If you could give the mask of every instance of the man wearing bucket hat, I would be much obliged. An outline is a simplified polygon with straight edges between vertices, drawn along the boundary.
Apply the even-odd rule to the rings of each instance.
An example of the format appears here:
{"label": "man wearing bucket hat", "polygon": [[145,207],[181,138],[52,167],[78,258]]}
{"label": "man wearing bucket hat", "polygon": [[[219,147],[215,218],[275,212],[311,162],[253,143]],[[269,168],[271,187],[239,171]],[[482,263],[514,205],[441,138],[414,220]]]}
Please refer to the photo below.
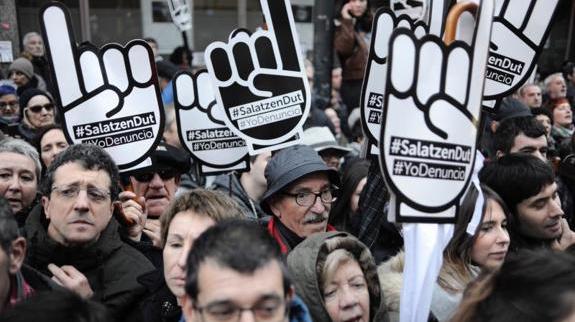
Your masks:
{"label": "man wearing bucket hat", "polygon": [[287,253],[307,237],[315,233],[336,230],[327,223],[332,201],[336,200],[339,177],[336,171],[328,167],[313,148],[305,145],[298,145],[283,149],[273,155],[265,170],[265,175],[268,187],[262,198],[261,206],[264,211],[272,216],[267,224],[267,228],[269,232],[279,244],[283,254]]}

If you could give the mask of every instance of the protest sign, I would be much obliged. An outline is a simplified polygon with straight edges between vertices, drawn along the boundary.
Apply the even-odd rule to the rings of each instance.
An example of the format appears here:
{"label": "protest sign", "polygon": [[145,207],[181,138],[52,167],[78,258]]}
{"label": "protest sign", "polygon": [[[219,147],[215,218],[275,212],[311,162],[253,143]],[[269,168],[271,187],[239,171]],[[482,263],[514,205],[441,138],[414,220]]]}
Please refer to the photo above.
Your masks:
{"label": "protest sign", "polygon": [[530,77],[550,31],[550,23],[560,0],[497,0],[489,53],[487,64],[486,78],[484,94],[484,100],[489,101],[484,104],[484,108],[489,112],[494,112],[503,98],[511,95],[521,87]]}
{"label": "protest sign", "polygon": [[[438,36],[431,34],[420,37],[408,28],[397,28],[392,32],[389,45],[388,64],[380,140],[380,162],[385,179],[396,198],[395,213],[397,222],[430,222],[441,223],[454,222],[456,211],[444,212],[449,209],[456,208],[469,182],[474,163],[486,65],[492,20],[492,1],[485,1],[488,5],[484,5],[478,15],[475,36],[471,45],[458,41],[446,45]],[[413,211],[404,211],[404,205]]]}
{"label": "protest sign", "polygon": [[249,156],[246,142],[237,136],[226,126],[224,120],[223,109],[217,105],[207,70],[203,70],[194,75],[188,72],[184,72],[177,74],[173,81],[177,124],[179,136],[183,146],[190,152],[196,161],[200,163],[200,175],[210,175],[234,171],[242,171],[249,170]]}
{"label": "protest sign", "polygon": [[306,119],[310,106],[310,90],[300,53],[299,43],[289,0],[260,0],[261,6],[264,14],[267,30],[259,30],[252,34],[244,30],[236,30],[230,36],[228,43],[216,42],[209,45],[205,52],[205,60],[216,91],[216,99],[219,105],[223,107],[226,125],[236,134],[246,140],[250,154],[274,150],[299,143],[302,135],[302,126]]}
{"label": "protest sign", "polygon": [[142,40],[134,40],[123,46],[116,44],[108,44],[99,49],[90,44],[77,45],[72,28],[69,11],[63,4],[54,2],[42,8],[40,15],[41,25],[53,78],[57,85],[54,93],[63,114],[64,132],[69,142],[95,144],[105,149],[113,158],[120,169],[124,170],[138,164],[146,158],[159,142],[164,125],[164,114],[152,51],[148,44]]}
{"label": "protest sign", "polygon": [[[391,34],[396,28],[407,28],[413,31],[420,37],[430,32],[439,35],[443,27],[443,19],[444,1],[436,1],[434,6],[432,2],[428,5],[425,0],[418,8],[429,8],[429,25],[438,30],[428,30],[427,25],[421,20],[417,21],[406,14],[397,16],[394,12],[386,8],[379,9],[376,13],[372,30],[373,37],[370,46],[370,50],[360,99],[362,126],[369,143],[368,153],[374,155],[379,155],[378,143],[379,141],[384,101],[384,93],[386,85],[387,63],[388,47]],[[399,3],[394,7],[404,8],[406,4]]]}
{"label": "protest sign", "polygon": [[186,0],[168,0],[168,5],[173,23],[178,27],[180,31],[185,31],[191,29],[192,25],[192,19],[188,4],[187,4]]}

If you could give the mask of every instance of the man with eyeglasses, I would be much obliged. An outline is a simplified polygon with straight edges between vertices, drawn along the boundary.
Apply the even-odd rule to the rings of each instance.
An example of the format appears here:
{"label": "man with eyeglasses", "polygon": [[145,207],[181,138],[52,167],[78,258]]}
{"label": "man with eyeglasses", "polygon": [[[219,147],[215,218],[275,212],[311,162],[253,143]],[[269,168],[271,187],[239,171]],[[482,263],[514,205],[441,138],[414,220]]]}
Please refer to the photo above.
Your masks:
{"label": "man with eyeglasses", "polygon": [[159,219],[175,196],[180,183],[181,174],[188,172],[191,166],[190,157],[186,152],[161,141],[150,156],[151,165],[132,173],[129,179],[130,187],[124,187],[126,191],[120,193],[121,206],[126,218],[130,221],[126,223],[127,238],[123,239],[144,254],[157,267],[161,267],[161,244],[160,223]]}
{"label": "man with eyeglasses", "polygon": [[337,196],[337,187],[340,181],[338,172],[327,166],[318,154],[312,147],[304,145],[298,145],[283,149],[273,155],[265,170],[265,175],[268,187],[262,198],[261,205],[262,209],[272,216],[267,223],[267,228],[269,232],[280,245],[283,254],[286,254],[313,233],[335,230],[332,226],[328,225],[328,219],[331,206]]}
{"label": "man with eyeglasses", "polygon": [[251,321],[264,322],[311,321],[308,310],[303,303],[296,297],[278,246],[265,230],[255,222],[249,221],[232,220],[220,223],[208,229],[194,242],[194,246],[187,259],[186,294],[182,301],[182,309],[186,322],[228,322]]}
{"label": "man with eyeglasses", "polygon": [[138,276],[153,270],[153,266],[143,255],[122,241],[118,232],[119,225],[112,215],[115,203],[118,199],[119,189],[118,185],[119,177],[117,166],[105,151],[94,145],[79,144],[72,146],[57,156],[47,170],[41,187],[42,195],[42,207],[35,208],[29,216],[25,226],[29,247],[26,262],[35,269],[51,277],[53,281],[85,298],[100,302],[107,306],[117,321],[139,321],[138,303],[145,290],[136,280]]}

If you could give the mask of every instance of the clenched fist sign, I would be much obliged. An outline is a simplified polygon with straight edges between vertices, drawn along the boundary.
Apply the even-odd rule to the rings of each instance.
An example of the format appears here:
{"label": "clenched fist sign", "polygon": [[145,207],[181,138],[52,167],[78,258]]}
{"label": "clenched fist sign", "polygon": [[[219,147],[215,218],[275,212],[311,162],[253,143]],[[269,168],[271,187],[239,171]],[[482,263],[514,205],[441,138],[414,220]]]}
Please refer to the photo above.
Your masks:
{"label": "clenched fist sign", "polygon": [[299,42],[295,29],[295,25],[289,0],[260,0],[268,30],[259,30],[252,34],[244,30],[237,30],[231,34],[228,43],[216,42],[208,46],[205,53],[205,60],[216,91],[216,99],[225,112],[225,122],[236,134],[246,140],[251,155],[268,150],[273,150],[297,143],[297,135],[302,136],[302,126],[308,114],[310,105],[310,94],[308,82],[300,55]]}

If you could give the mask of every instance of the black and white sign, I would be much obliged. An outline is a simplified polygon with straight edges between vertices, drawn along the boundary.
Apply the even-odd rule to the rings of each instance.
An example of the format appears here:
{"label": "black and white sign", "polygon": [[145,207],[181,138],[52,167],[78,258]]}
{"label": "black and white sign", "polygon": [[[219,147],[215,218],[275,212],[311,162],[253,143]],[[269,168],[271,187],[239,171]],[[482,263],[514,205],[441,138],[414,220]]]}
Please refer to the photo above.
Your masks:
{"label": "black and white sign", "polygon": [[487,65],[484,99],[497,101],[485,104],[486,109],[496,108],[504,97],[511,95],[521,87],[529,78],[535,66],[550,31],[550,23],[558,5],[559,0],[497,0],[495,17],[493,23],[493,28]]}
{"label": "black and white sign", "polygon": [[[367,136],[369,144],[369,148],[368,152],[373,155],[379,155],[378,142],[379,141],[384,102],[384,93],[386,85],[386,81],[385,77],[387,69],[387,60],[389,41],[392,32],[398,28],[407,28],[414,31],[417,36],[420,37],[430,32],[426,24],[422,20],[417,21],[409,16],[404,14],[397,16],[394,12],[386,8],[381,8],[376,13],[372,30],[373,36],[370,46],[370,50],[362,91],[360,104],[363,129]],[[420,9],[425,7],[429,9],[430,25],[439,30],[430,31],[434,34],[440,34],[443,27],[443,17],[444,1],[436,1],[434,6],[431,2],[428,7],[427,3],[424,1],[418,5],[410,3]],[[399,7],[403,7],[409,3],[399,3]]]}
{"label": "black and white sign", "polygon": [[192,25],[192,19],[190,11],[186,0],[167,0],[171,16],[174,23],[179,29],[181,31],[185,31],[191,29]]}
{"label": "black and white sign", "polygon": [[54,79],[57,85],[55,95],[63,113],[64,131],[69,142],[95,144],[105,149],[113,158],[121,170],[129,168],[141,162],[156,146],[161,138],[164,124],[164,114],[152,51],[148,44],[142,40],[134,40],[123,46],[116,44],[108,44],[99,49],[87,44],[77,45],[74,36],[69,11],[64,5],[55,2],[43,8],[40,15],[42,30]]}
{"label": "black and white sign", "polygon": [[230,36],[228,43],[216,42],[209,45],[205,52],[205,60],[216,91],[216,99],[224,110],[226,125],[247,142],[250,154],[274,150],[299,143],[302,133],[302,126],[308,114],[310,105],[310,90],[300,53],[299,42],[296,31],[290,3],[288,0],[260,0],[268,30],[259,30],[252,34],[244,30],[236,30]]}
{"label": "black and white sign", "polygon": [[[473,40],[471,46],[461,41],[456,41],[449,45],[444,44],[441,38],[431,33],[421,37],[408,28],[397,28],[392,32],[389,45],[388,64],[380,140],[380,161],[384,177],[396,199],[395,215],[398,222],[434,222],[439,223],[454,222],[456,210],[448,218],[442,211],[459,207],[459,202],[470,181],[476,153],[476,143],[483,93],[483,88],[493,13],[493,1],[484,1],[479,13]],[[404,212],[400,204],[404,204],[415,211]]]}
{"label": "black and white sign", "polygon": [[194,75],[186,72],[179,73],[174,80],[174,90],[176,115],[180,139],[184,146],[200,164],[200,173],[204,175],[210,175],[234,171],[248,171],[250,166],[248,150],[245,140],[238,137],[226,126],[224,120],[223,109],[216,103],[210,78],[207,71],[203,70]]}

